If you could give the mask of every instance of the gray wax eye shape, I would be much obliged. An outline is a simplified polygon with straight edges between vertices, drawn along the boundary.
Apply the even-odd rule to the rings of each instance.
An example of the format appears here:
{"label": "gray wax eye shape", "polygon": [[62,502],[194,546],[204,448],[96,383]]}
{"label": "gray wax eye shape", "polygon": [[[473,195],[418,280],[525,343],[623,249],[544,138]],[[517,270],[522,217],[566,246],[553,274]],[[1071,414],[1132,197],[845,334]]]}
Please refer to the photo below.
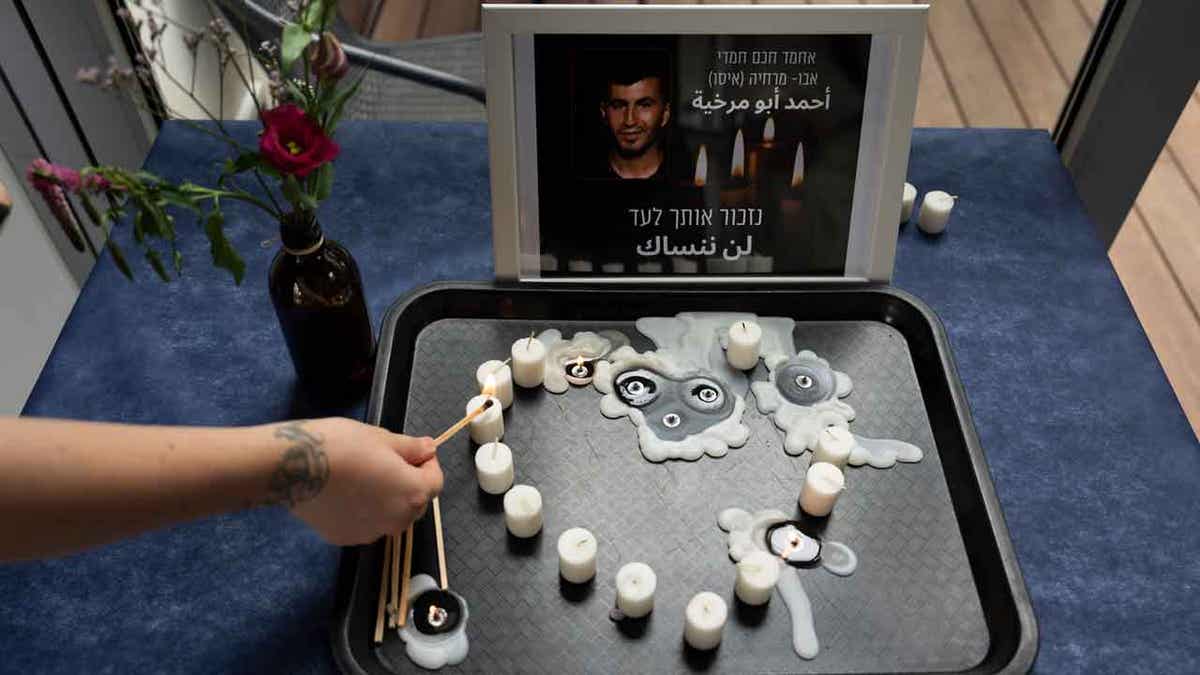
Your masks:
{"label": "gray wax eye shape", "polygon": [[817,361],[809,359],[794,359],[783,365],[776,375],[776,385],[782,395],[789,401],[795,404],[809,406],[833,398],[836,394],[836,381],[834,371],[830,368]]}
{"label": "gray wax eye shape", "polygon": [[659,386],[656,378],[647,371],[639,370],[621,374],[616,380],[616,385],[618,398],[628,405],[638,408],[644,407],[655,401],[659,394]]}
{"label": "gray wax eye shape", "polygon": [[693,379],[684,384],[683,390],[687,392],[686,401],[692,408],[704,412],[718,410],[724,405],[725,397],[723,390],[718,384],[706,379]]}

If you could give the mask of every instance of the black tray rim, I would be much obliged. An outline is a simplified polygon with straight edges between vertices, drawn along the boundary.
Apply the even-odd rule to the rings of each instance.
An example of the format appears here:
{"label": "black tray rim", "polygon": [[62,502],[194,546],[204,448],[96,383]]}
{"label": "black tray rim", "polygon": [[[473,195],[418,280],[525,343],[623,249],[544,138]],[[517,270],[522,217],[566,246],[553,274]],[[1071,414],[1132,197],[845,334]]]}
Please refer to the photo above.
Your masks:
{"label": "black tray rim", "polygon": [[[1018,642],[1009,661],[994,673],[1025,673],[1031,670],[1039,650],[1040,632],[1032,604],[970,410],[970,406],[951,351],[945,326],[934,310],[916,296],[893,286],[881,284],[829,284],[810,287],[780,286],[762,286],[750,292],[792,294],[878,294],[907,305],[918,314],[931,330],[938,358],[945,373],[950,394],[988,522],[993,532],[1006,582],[1014,603],[1019,630]],[[548,287],[523,286],[513,283],[494,283],[474,281],[439,281],[416,287],[396,299],[389,307],[380,326],[373,383],[366,408],[365,423],[380,425],[396,324],[407,308],[431,295],[466,291],[535,295],[567,290],[604,293],[616,296],[638,293],[688,295],[744,295],[750,289],[699,283],[682,286],[647,288],[576,284]],[[350,645],[349,632],[351,603],[358,581],[357,569],[360,556],[379,542],[343,548],[338,572],[334,614],[330,634],[334,658],[342,672],[357,675],[368,675],[355,658]]]}

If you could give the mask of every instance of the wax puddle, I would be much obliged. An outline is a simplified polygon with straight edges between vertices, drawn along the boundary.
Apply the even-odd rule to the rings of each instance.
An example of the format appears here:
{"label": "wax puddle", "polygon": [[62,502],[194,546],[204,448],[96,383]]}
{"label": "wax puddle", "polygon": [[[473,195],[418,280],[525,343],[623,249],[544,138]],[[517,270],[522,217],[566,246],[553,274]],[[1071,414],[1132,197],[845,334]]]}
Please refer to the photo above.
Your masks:
{"label": "wax puddle", "polygon": [[[768,530],[774,525],[790,521],[780,510],[763,510],[752,514],[740,508],[728,508],[718,514],[718,526],[728,533],[728,548],[730,557],[737,562],[756,550],[769,553],[781,568],[776,590],[787,608],[791,620],[793,649],[802,658],[811,660],[819,654],[820,649],[811,602],[800,578],[801,571],[786,564],[766,544]],[[850,576],[857,568],[857,556],[846,544],[834,541],[821,542],[821,568],[837,576]]]}
{"label": "wax puddle", "polygon": [[[461,618],[449,633],[432,635],[426,634],[417,629],[416,622],[411,612],[405,626],[398,628],[399,637],[405,642],[407,657],[422,668],[429,670],[437,670],[449,665],[461,664],[467,657],[469,646],[466,630],[469,613],[467,604],[464,598],[456,593],[451,593],[461,604]],[[410,587],[410,606],[415,604],[416,599],[426,591],[438,589],[438,585],[430,575],[423,574],[412,577]]]}

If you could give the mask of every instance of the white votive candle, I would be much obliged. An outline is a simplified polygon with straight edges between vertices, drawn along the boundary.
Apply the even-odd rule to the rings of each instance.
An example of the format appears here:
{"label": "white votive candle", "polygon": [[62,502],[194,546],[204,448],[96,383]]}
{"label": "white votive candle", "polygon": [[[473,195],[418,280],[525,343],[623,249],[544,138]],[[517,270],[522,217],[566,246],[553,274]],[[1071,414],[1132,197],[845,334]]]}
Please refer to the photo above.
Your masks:
{"label": "white votive candle", "polygon": [[475,463],[479,486],[483,491],[493,495],[504,494],[512,486],[514,478],[514,468],[512,451],[506,444],[494,441],[480,446],[475,455]]}
{"label": "white votive candle", "polygon": [[547,354],[547,350],[543,342],[533,337],[518,339],[511,347],[512,367],[512,377],[517,385],[526,388],[538,387],[543,384],[545,373],[545,361]]}
{"label": "white votive candle", "polygon": [[838,497],[844,488],[844,477],[842,471],[832,464],[824,462],[818,462],[810,465],[806,474],[799,498],[799,503],[803,511],[813,516],[826,516],[831,512]]}
{"label": "white votive candle", "polygon": [[622,274],[625,270],[625,265],[621,262],[609,262],[601,265],[601,271],[606,274]]}
{"label": "white votive candle", "polygon": [[724,599],[714,593],[705,591],[696,594],[687,605],[685,612],[685,625],[684,638],[691,647],[698,650],[711,650],[721,643],[723,629],[728,616],[728,610]]}
{"label": "white votive candle", "polygon": [[499,400],[504,410],[509,408],[513,401],[513,386],[512,371],[508,365],[498,360],[489,360],[478,367],[476,373],[477,386],[482,390],[486,388],[490,376],[495,395]]}
{"label": "white votive candle", "polygon": [[588,260],[578,259],[568,260],[567,268],[569,272],[586,273],[592,272],[594,268],[593,263]]}
{"label": "white votive candle", "polygon": [[577,527],[569,529],[562,533],[559,538],[557,544],[560,574],[566,581],[577,584],[584,583],[592,579],[596,573],[598,544],[596,538],[589,530]]}
{"label": "white votive candle", "polygon": [[735,594],[744,603],[750,605],[761,605],[768,602],[780,576],[780,563],[776,557],[764,551],[756,550],[745,556],[736,564],[737,572],[735,587]]}
{"label": "white votive candle", "polygon": [[616,576],[617,606],[626,617],[633,618],[644,617],[653,610],[656,585],[656,576],[654,572],[648,565],[638,562],[633,562],[625,565],[620,568]]}
{"label": "white votive candle", "polygon": [[938,234],[944,231],[955,203],[956,198],[943,191],[932,191],[926,194],[922,202],[918,223],[921,230],[929,234]]}
{"label": "white votive candle", "polygon": [[540,492],[536,488],[526,485],[514,485],[505,495],[503,501],[506,525],[510,533],[519,538],[527,538],[535,536],[541,529],[543,524],[542,503]]}
{"label": "white votive candle", "polygon": [[903,190],[902,203],[900,223],[904,223],[910,220],[913,211],[917,190],[912,184],[905,182]]}
{"label": "white votive candle", "polygon": [[818,463],[822,462],[831,464],[841,469],[845,467],[855,443],[853,436],[849,431],[840,427],[833,426],[822,429],[818,434],[816,447],[813,451],[812,463]]}
{"label": "white votive candle", "polygon": [[504,423],[501,401],[494,396],[479,395],[470,399],[466,407],[466,413],[469,414],[484,404],[489,398],[494,402],[490,407],[470,422],[469,429],[471,439],[476,443],[481,445],[504,436]]}
{"label": "white votive candle", "polygon": [[737,321],[729,328],[726,356],[731,366],[740,370],[750,370],[756,367],[759,361],[762,335],[762,329],[758,324],[752,321]]}

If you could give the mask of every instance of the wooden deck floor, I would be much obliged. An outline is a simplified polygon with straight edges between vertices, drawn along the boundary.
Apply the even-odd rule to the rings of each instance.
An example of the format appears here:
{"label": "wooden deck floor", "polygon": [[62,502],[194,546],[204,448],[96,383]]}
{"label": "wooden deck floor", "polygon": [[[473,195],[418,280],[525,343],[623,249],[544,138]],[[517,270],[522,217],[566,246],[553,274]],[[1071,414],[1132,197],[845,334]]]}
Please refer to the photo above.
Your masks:
{"label": "wooden deck floor", "polygon": [[[916,126],[1052,128],[1106,0],[932,0],[915,121]],[[1109,252],[1110,258],[1193,427],[1200,436],[1200,140],[1200,88],[1193,95]],[[479,8],[474,0],[388,0],[374,28],[378,39],[401,39],[450,32],[477,29]],[[642,0],[643,4],[689,3],[695,0]],[[740,0],[744,3],[793,3],[804,0]],[[807,0],[811,4],[853,3],[857,0]],[[873,0],[877,3],[897,4],[909,0]],[[729,5],[738,0],[712,0]]]}

